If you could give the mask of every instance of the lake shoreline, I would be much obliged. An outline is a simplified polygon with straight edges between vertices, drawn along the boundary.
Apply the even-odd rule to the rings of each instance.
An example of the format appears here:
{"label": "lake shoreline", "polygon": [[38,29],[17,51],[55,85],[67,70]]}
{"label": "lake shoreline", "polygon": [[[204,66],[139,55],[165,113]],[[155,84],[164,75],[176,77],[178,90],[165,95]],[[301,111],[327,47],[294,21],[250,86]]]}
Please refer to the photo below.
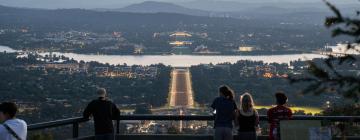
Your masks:
{"label": "lake shoreline", "polygon": [[[102,63],[108,63],[114,65],[122,64],[126,63],[128,65],[141,65],[146,66],[161,63],[165,65],[169,65],[175,67],[190,67],[194,65],[205,64],[210,64],[235,63],[242,60],[255,61],[261,61],[265,63],[281,63],[290,64],[290,62],[300,60],[311,60],[315,58],[323,58],[327,56],[323,55],[311,53],[295,54],[264,55],[110,55],[88,54],[67,53],[55,52],[41,52],[37,54],[44,56],[49,55],[49,54],[68,57],[77,61],[83,61],[87,62],[96,61]],[[9,47],[4,46],[0,46],[0,52],[6,51],[9,52],[22,52],[20,51],[14,50]]]}
{"label": "lake shoreline", "polygon": [[[53,52],[62,53],[71,53],[87,55],[117,55],[132,56],[130,55],[137,56],[143,56],[162,55],[184,55],[203,56],[255,56],[274,55],[280,55],[299,54],[305,54],[314,53],[311,51],[261,51],[241,52],[221,53],[200,53],[196,52],[183,54],[176,54],[169,52],[152,52],[140,54],[127,53],[123,53],[101,52],[85,52],[77,50],[72,50],[74,51],[68,50],[62,50],[56,49],[58,50],[53,50]],[[0,45],[0,47],[7,47],[13,50],[18,51],[22,51],[22,50],[12,47],[4,45]],[[26,50],[29,52],[36,52],[41,53],[48,52],[50,51],[44,51],[30,50]]]}

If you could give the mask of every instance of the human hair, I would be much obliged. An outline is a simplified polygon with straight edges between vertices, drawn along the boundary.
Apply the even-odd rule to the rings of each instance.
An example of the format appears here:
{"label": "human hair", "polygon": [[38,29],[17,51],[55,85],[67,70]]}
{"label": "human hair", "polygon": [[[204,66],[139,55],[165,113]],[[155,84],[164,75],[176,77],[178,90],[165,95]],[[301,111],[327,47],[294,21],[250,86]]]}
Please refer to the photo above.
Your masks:
{"label": "human hair", "polygon": [[98,88],[97,91],[98,96],[103,97],[106,95],[106,89],[104,88]]}
{"label": "human hair", "polygon": [[234,93],[232,89],[229,89],[231,88],[225,85],[221,86],[220,85],[219,91],[222,95],[231,100],[234,100]]}
{"label": "human hair", "polygon": [[18,108],[15,103],[11,102],[4,102],[0,104],[0,112],[2,112],[4,114],[8,114],[10,118],[14,118],[15,117],[18,110]]}
{"label": "human hair", "polygon": [[241,102],[240,107],[244,112],[249,112],[249,111],[253,110],[254,106],[254,102],[252,97],[251,94],[247,93],[244,93],[240,98],[240,104]]}
{"label": "human hair", "polygon": [[277,92],[276,94],[275,92],[276,102],[278,105],[284,105],[286,102],[287,104],[288,98],[283,92]]}

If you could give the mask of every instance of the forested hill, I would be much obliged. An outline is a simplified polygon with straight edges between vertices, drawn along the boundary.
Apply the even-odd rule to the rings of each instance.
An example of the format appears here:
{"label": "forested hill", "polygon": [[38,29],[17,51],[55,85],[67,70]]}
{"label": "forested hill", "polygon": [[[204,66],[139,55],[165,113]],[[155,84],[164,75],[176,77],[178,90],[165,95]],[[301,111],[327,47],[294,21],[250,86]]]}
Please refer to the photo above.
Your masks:
{"label": "forested hill", "polygon": [[52,10],[38,9],[16,8],[0,6],[0,26],[25,26],[33,29],[52,30],[59,30],[70,29],[79,30],[83,29],[86,30],[109,31],[117,29],[122,30],[134,27],[141,27],[145,28],[153,26],[160,26],[163,28],[168,28],[182,24],[210,24],[214,25],[241,24],[245,24],[244,21],[238,19],[224,18],[215,18],[196,16],[168,13],[136,13],[114,12],[102,12],[79,9],[64,9]]}
{"label": "forested hill", "polygon": [[164,2],[150,1],[146,1],[144,2],[130,5],[122,8],[116,9],[108,9],[108,10],[125,12],[140,13],[159,13],[163,12],[170,13],[175,13],[188,15],[203,16],[209,16],[211,12],[207,11],[200,10],[196,9],[192,9],[184,7],[172,3]]}

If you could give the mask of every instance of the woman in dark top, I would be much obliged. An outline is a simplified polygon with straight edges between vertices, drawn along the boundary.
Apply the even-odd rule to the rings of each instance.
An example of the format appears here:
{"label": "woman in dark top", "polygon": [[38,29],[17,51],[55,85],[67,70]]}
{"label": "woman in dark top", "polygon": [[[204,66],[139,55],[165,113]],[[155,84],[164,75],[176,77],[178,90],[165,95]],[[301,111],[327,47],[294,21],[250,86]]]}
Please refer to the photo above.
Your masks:
{"label": "woman in dark top", "polygon": [[238,133],[239,140],[256,140],[257,138],[256,132],[259,127],[259,116],[257,112],[254,108],[254,105],[252,97],[249,93],[246,93],[241,96],[240,101],[241,105],[239,111],[237,112],[236,119],[236,124],[239,126]]}
{"label": "woman in dark top", "polygon": [[219,89],[220,96],[216,98],[213,102],[211,106],[214,109],[215,115],[214,127],[215,131],[214,136],[214,140],[233,140],[232,130],[233,126],[232,124],[235,117],[235,115],[237,108],[236,104],[234,100],[234,92],[227,86],[221,86]]}

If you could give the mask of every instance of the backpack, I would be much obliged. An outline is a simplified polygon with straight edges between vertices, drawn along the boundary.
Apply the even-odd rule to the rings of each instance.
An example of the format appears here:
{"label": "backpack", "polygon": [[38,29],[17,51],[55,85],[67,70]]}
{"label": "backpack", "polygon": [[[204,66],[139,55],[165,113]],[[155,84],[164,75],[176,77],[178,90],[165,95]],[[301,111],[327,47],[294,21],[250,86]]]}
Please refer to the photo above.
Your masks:
{"label": "backpack", "polygon": [[7,124],[3,124],[3,125],[8,132],[14,137],[17,139],[15,140],[23,140],[15,133],[16,132],[12,130]]}

